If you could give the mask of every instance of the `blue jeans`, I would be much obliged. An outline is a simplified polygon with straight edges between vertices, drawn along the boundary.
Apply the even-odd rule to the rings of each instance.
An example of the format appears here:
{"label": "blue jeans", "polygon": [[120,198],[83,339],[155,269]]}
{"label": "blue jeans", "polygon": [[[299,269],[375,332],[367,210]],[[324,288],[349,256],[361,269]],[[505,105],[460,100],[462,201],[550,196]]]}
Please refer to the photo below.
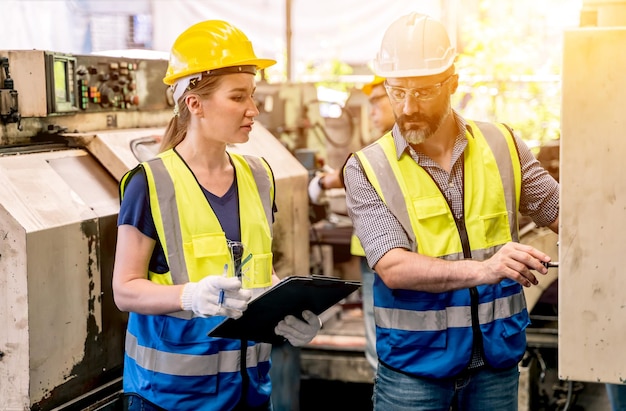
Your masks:
{"label": "blue jeans", "polygon": [[605,384],[607,393],[611,407],[611,411],[626,411],[626,385],[616,384]]}
{"label": "blue jeans", "polygon": [[360,257],[361,276],[362,284],[361,283],[362,306],[365,329],[366,346],[365,351],[366,358],[374,370],[376,370],[378,363],[378,358],[376,352],[376,334],[374,314],[373,288],[375,273],[369,266],[365,257]]}
{"label": "blue jeans", "polygon": [[125,404],[124,409],[128,411],[165,411],[159,407],[154,405],[141,397],[134,395],[125,395]]}
{"label": "blue jeans", "polygon": [[392,370],[383,365],[379,364],[374,387],[373,400],[375,411],[448,411],[452,409],[460,411],[483,411],[487,410],[510,411],[517,411],[518,405],[518,395],[519,373],[517,366],[502,370],[481,369],[473,372],[469,372],[462,376],[443,379],[434,379],[411,377]]}

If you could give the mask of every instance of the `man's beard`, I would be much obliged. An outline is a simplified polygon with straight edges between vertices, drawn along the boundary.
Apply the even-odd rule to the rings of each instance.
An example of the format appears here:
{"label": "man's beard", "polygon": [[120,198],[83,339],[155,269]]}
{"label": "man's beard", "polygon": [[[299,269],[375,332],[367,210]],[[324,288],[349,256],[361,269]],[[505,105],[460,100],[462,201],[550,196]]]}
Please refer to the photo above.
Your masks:
{"label": "man's beard", "polygon": [[[404,138],[410,145],[417,145],[422,143],[432,136],[441,126],[445,118],[449,112],[449,101],[445,108],[431,116],[425,115],[421,113],[416,113],[408,116],[406,115],[402,115],[397,119],[397,123]],[[417,123],[421,123],[419,126],[414,124],[408,125],[406,123]]]}
{"label": "man's beard", "polygon": [[425,129],[419,129],[413,128],[407,129],[403,129],[402,134],[406,141],[411,145],[418,145],[422,143],[433,134],[430,126]]}

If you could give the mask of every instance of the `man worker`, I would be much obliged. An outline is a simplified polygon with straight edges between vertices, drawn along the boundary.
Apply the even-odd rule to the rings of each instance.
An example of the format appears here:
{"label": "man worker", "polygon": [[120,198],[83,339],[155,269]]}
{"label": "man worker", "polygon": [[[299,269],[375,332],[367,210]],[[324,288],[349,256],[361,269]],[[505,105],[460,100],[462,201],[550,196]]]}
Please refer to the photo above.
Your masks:
{"label": "man worker", "polygon": [[374,409],[379,411],[410,410],[517,411],[519,373],[518,366],[526,347],[525,330],[530,321],[522,288],[538,284],[535,272],[546,275],[549,255],[530,246],[519,243],[517,213],[530,217],[537,225],[558,231],[559,185],[540,165],[522,139],[502,124],[466,120],[451,107],[451,96],[458,88],[458,79],[454,63],[456,55],[443,24],[425,15],[412,13],[395,20],[386,30],[374,64],[375,74],[386,78],[385,87],[391,101],[396,121],[392,131],[350,157],[344,168],[347,208],[370,265],[375,270],[374,297],[378,367],[373,397]]}
{"label": "man worker", "polygon": [[[365,354],[367,360],[375,372],[378,364],[376,353],[375,341],[376,335],[375,331],[372,290],[374,279],[374,273],[367,263],[363,249],[354,234],[351,240],[351,254],[358,257],[361,274],[361,287],[362,307],[366,339]],[[393,127],[395,120],[392,107],[384,87],[384,78],[375,75],[373,80],[362,87],[363,94],[367,95],[370,109],[369,116],[372,124],[376,131],[382,134],[389,131]],[[309,193],[311,201],[315,204],[319,204],[325,190],[336,188],[344,188],[343,175],[340,168],[329,172],[320,174],[313,178],[309,185]]]}

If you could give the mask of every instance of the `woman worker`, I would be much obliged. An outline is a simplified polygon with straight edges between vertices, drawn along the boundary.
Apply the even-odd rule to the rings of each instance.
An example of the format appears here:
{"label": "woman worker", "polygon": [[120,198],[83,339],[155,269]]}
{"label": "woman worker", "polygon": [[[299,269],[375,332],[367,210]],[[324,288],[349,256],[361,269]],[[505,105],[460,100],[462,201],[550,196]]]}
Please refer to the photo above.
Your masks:
{"label": "woman worker", "polygon": [[[276,61],[257,58],[246,35],[228,22],[213,20],[194,24],[174,41],[164,82],[172,87],[176,106],[156,157],[139,165],[124,176],[120,183],[121,202],[113,282],[115,302],[120,310],[130,312],[126,339],[123,384],[129,410],[271,410],[271,383],[269,377],[271,345],[263,343],[209,337],[207,333],[226,317],[239,318],[247,307],[253,289],[265,289],[277,281],[272,264],[272,226],[275,211],[273,174],[265,159],[226,152],[227,145],[246,142],[258,112],[254,98],[256,71],[273,65]],[[296,347],[308,343],[320,328],[319,317],[305,310],[302,321],[288,315],[274,330]],[[243,244],[244,255],[232,255],[232,244]],[[233,260],[245,261],[245,267],[233,267]],[[242,273],[241,280],[232,274],[235,269]]]}

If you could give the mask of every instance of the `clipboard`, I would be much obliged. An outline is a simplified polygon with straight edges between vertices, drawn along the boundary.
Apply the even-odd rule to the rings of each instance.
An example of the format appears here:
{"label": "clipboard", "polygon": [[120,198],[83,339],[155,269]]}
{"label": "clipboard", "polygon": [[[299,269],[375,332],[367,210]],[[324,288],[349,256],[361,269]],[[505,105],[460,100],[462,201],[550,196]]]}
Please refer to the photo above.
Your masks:
{"label": "clipboard", "polygon": [[246,310],[241,317],[237,319],[227,318],[211,330],[207,335],[214,337],[237,339],[275,344],[282,343],[284,338],[273,333],[275,326],[287,315],[293,315],[299,318],[304,310],[309,310],[319,315],[358,289],[362,284],[357,281],[343,280],[335,277],[321,276],[289,276],[250,302]]}

